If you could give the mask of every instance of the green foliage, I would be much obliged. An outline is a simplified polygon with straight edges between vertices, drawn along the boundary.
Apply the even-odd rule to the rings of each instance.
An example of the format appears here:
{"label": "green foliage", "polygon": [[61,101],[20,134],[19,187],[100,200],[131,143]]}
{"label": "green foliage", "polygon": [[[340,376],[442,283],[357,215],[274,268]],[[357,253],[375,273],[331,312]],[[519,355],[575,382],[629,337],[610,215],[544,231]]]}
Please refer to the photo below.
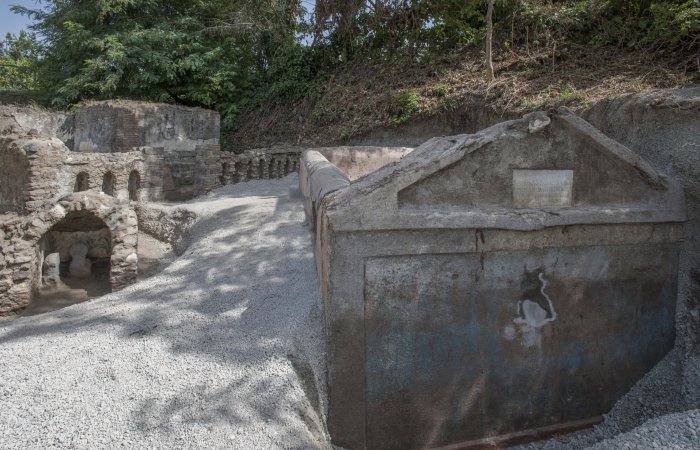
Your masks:
{"label": "green foliage", "polygon": [[596,47],[613,45],[619,47],[634,48],[642,50],[657,49],[679,50],[688,53],[700,51],[700,3],[694,0],[608,0],[596,2],[588,0],[577,0],[557,4],[531,0],[523,0],[516,15],[512,17],[514,29],[518,30],[512,38],[520,43],[526,43],[531,46],[550,46],[558,42],[573,42]]}
{"label": "green foliage", "polygon": [[36,81],[35,67],[41,52],[41,46],[37,39],[35,34],[21,31],[18,36],[8,33],[3,41],[0,42],[0,89],[27,90],[35,89]]}
{"label": "green foliage", "polygon": [[415,90],[409,89],[395,93],[392,97],[392,101],[390,109],[394,116],[391,123],[398,125],[406,122],[418,112],[420,101],[420,96]]}
{"label": "green foliage", "polygon": [[267,0],[264,7],[251,0],[226,1],[184,0],[102,0],[89,2],[80,0],[48,0],[46,9],[31,10],[15,6],[15,11],[31,15],[37,19],[34,29],[46,37],[46,54],[39,62],[40,88],[46,101],[58,106],[65,106],[88,99],[125,98],[173,102],[219,109],[225,115],[235,114],[242,98],[249,94],[265,75],[265,61],[280,43],[293,38],[295,23],[291,16],[292,1]]}
{"label": "green foliage", "polygon": [[291,41],[284,44],[275,52],[270,61],[269,68],[266,73],[265,82],[260,91],[260,97],[266,100],[275,99],[282,101],[295,100],[304,96],[322,79],[327,64],[324,60],[324,54],[321,49],[301,45],[297,42]]}
{"label": "green foliage", "polygon": [[[641,48],[655,48],[682,49],[687,53],[700,50],[700,3],[695,0],[568,0],[554,2],[546,0],[497,0],[494,16],[497,38],[505,49],[518,44],[536,48],[551,46],[557,43],[572,42],[588,45],[611,45]],[[323,0],[324,13],[320,17],[323,21],[317,23],[317,36],[341,62],[350,58],[376,60],[406,60],[423,61],[458,50],[463,46],[478,44],[484,39],[486,0],[377,0],[361,2],[356,8],[347,9],[348,2],[337,0]],[[354,11],[352,18],[345,17]]]}
{"label": "green foliage", "polygon": [[[46,103],[64,107],[89,99],[125,98],[170,102],[219,109],[229,127],[236,115],[266,103],[288,104],[304,97],[320,99],[311,112],[312,121],[319,123],[342,119],[348,111],[325,107],[322,102],[331,102],[316,89],[335,67],[352,60],[401,64],[408,62],[428,63],[459,51],[466,46],[481,45],[485,30],[486,0],[316,0],[313,19],[309,19],[298,0],[43,0],[36,9],[13,7],[13,11],[29,15],[36,20],[33,29],[44,39],[41,46],[33,33],[7,37],[0,45],[0,88],[34,89]],[[494,14],[495,48],[516,51],[518,47],[549,49],[561,43],[666,51],[690,56],[700,54],[700,3],[693,0],[497,0]],[[419,113],[420,98],[417,92],[408,88],[388,97],[394,123],[402,123]],[[433,97],[448,97],[449,85],[436,83],[425,95]],[[584,101],[577,92],[564,90],[561,99]],[[312,45],[302,39],[314,38]]]}
{"label": "green foliage", "polygon": [[430,96],[435,97],[444,97],[448,94],[449,90],[449,85],[445,83],[439,83],[432,86],[429,91]]}

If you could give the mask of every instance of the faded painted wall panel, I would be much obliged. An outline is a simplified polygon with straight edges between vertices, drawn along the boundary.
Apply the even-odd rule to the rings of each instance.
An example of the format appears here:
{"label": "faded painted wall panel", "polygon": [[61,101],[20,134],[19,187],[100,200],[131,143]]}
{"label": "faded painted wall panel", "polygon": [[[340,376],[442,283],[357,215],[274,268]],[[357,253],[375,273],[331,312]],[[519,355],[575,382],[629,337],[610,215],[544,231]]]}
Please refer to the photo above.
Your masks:
{"label": "faded painted wall panel", "polygon": [[365,268],[365,303],[367,430],[367,448],[423,448],[574,421],[606,412],[635,379],[646,372],[673,346],[676,272],[677,244],[659,244],[639,247],[583,247],[453,255],[411,255],[368,259]]}
{"label": "faded painted wall panel", "polygon": [[197,145],[218,144],[220,135],[220,118],[218,112],[199,108],[190,108],[176,105],[125,101],[95,102],[84,106],[75,113],[75,130],[73,150],[77,152],[117,153],[132,151],[134,147],[148,146],[153,147],[163,147],[167,151],[194,150]]}

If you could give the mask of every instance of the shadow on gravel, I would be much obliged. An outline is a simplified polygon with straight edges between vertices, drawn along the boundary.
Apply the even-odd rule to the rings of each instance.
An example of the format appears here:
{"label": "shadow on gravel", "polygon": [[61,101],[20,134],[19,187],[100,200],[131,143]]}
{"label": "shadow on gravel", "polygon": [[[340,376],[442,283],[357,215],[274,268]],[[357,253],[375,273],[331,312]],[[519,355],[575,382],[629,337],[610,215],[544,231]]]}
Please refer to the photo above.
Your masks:
{"label": "shadow on gravel", "polygon": [[[194,388],[180,381],[173,384],[168,395],[141,400],[139,409],[132,411],[132,419],[141,430],[166,430],[187,424],[214,428],[217,423],[242,424],[289,421],[289,414],[306,423],[313,437],[305,442],[321,445],[323,438],[317,387],[309,364],[303,355],[288,356],[298,348],[314,347],[322,337],[320,299],[309,232],[300,212],[303,208],[298,199],[289,199],[289,183],[272,184],[269,192],[261,193],[262,184],[251,183],[250,188],[242,187],[230,196],[218,193],[189,202],[188,206],[198,208],[221,201],[235,203],[198,222],[191,231],[193,238],[188,249],[168,267],[155,277],[88,303],[41,316],[0,324],[0,344],[39,335],[61,335],[104,328],[126,340],[151,340],[160,344],[165,343],[173,355],[184,355],[240,370],[240,377],[226,380],[224,388],[216,389],[196,383]],[[266,373],[273,366],[288,366],[290,375],[303,368],[305,377],[292,387],[286,374]],[[299,405],[298,398],[304,398],[298,412],[279,409],[280,404]],[[290,434],[283,439],[298,443],[302,437]],[[294,432],[279,426],[281,436]],[[207,404],[205,411],[196,405]]]}

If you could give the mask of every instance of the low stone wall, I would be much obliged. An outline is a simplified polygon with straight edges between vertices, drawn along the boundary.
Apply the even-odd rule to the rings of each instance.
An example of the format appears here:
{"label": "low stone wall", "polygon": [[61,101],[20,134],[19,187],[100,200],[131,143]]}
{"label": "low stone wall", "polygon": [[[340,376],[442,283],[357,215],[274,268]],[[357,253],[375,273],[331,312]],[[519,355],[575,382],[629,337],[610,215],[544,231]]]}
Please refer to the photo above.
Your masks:
{"label": "low stone wall", "polygon": [[298,170],[301,150],[297,149],[282,149],[273,148],[265,149],[250,150],[240,154],[226,153],[220,153],[219,160],[221,176],[219,181],[221,185],[226,185],[255,180],[281,178]]}
{"label": "low stone wall", "polygon": [[314,150],[308,150],[303,153],[300,169],[299,178],[300,190],[304,199],[304,205],[306,217],[312,230],[317,230],[317,213],[322,200],[326,195],[350,185],[350,180],[346,174],[339,168],[333,164],[322,154],[318,151]]}

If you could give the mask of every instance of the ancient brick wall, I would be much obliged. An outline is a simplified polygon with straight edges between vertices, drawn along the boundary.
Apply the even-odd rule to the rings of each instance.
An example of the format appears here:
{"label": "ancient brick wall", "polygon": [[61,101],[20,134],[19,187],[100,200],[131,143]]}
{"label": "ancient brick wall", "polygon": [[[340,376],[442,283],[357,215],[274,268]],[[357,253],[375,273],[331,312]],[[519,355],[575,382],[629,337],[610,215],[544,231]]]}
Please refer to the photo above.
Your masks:
{"label": "ancient brick wall", "polygon": [[75,130],[73,151],[81,152],[115,153],[132,151],[134,147],[162,147],[169,151],[193,151],[197,145],[215,144],[219,142],[220,128],[220,117],[216,111],[165,104],[135,102],[131,101],[109,101],[89,104],[79,109],[75,115]]}

